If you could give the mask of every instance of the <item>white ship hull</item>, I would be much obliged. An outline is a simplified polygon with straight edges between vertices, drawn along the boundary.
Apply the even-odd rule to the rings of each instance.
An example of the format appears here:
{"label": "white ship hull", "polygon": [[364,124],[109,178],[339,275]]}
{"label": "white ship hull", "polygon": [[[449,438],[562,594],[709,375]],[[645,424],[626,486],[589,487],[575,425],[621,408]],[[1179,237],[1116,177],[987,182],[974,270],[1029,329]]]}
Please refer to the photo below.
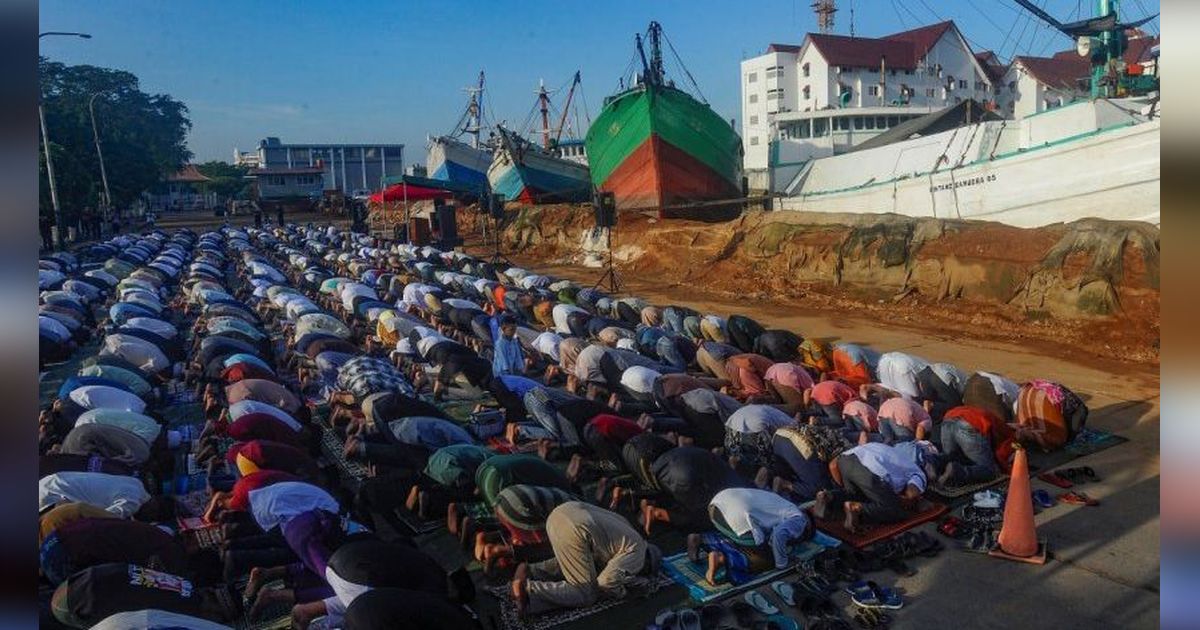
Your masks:
{"label": "white ship hull", "polygon": [[995,221],[1021,227],[1036,227],[1090,217],[1160,223],[1160,118],[1145,120],[1107,102],[1077,104],[1018,121],[987,122],[867,150],[815,160],[803,168],[787,188],[789,196],[780,200],[780,209],[815,212],[892,213],[911,216]]}
{"label": "white ship hull", "polygon": [[492,150],[483,148],[476,149],[467,144],[443,136],[430,139],[427,161],[427,169],[428,177],[473,186],[481,187],[486,184],[487,177],[486,173],[492,161]]}

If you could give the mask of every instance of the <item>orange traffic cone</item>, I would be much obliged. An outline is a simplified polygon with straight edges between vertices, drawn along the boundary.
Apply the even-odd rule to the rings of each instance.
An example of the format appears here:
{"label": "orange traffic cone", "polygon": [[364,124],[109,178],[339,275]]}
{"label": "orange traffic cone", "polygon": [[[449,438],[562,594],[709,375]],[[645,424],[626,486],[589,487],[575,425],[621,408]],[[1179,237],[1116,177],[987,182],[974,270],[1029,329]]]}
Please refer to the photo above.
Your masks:
{"label": "orange traffic cone", "polygon": [[1007,495],[1002,526],[998,539],[998,548],[990,552],[992,556],[1036,564],[1045,564],[1047,555],[1046,545],[1038,541],[1034,517],[1027,454],[1026,450],[1016,444],[1016,452]]}

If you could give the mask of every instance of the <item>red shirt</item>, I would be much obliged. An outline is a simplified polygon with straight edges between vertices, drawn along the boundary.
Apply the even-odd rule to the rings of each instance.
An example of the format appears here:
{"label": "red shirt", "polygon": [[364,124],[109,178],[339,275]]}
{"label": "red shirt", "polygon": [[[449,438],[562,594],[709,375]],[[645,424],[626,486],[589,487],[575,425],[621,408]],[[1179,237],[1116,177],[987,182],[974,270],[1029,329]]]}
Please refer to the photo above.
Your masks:
{"label": "red shirt", "polygon": [[1014,453],[1011,429],[993,413],[978,407],[963,405],[951,409],[945,412],[943,420],[959,420],[965,422],[990,441],[997,462],[1004,471],[1008,472],[1011,467],[1011,460]]}
{"label": "red shirt", "polygon": [[249,510],[249,493],[253,490],[268,486],[277,483],[291,481],[302,481],[299,477],[288,473],[272,470],[261,470],[241,477],[234,485],[227,506],[229,510],[244,511]]}
{"label": "red shirt", "polygon": [[640,434],[644,431],[640,425],[633,421],[625,418],[609,414],[599,414],[591,419],[588,424],[592,425],[603,437],[617,443],[623,444],[633,437]]}
{"label": "red shirt", "polygon": [[817,383],[813,386],[812,393],[812,400],[821,405],[844,405],[845,403],[858,397],[857,391],[849,386],[839,381],[833,380],[828,380]]}

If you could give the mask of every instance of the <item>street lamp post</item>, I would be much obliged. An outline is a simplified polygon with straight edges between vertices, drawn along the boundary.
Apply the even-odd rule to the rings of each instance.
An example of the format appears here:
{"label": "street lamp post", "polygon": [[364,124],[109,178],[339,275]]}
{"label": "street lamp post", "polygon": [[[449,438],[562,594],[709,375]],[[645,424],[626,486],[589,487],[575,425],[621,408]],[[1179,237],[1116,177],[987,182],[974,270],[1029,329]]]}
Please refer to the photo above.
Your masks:
{"label": "street lamp post", "polygon": [[[56,184],[49,144],[43,104],[39,91],[39,115],[43,147],[45,157],[50,194],[55,217],[56,239],[56,248],[60,250],[64,249],[64,240],[63,233],[64,229],[62,213],[57,194]],[[51,36],[72,36],[84,39],[90,39],[92,35],[84,33],[51,31],[39,33],[39,42],[42,37]]]}
{"label": "street lamp post", "polygon": [[105,92],[99,92],[92,95],[89,101],[89,109],[96,151],[97,151],[104,190],[104,200],[105,216],[111,211],[111,198],[104,160],[97,128],[94,110],[94,100]]}

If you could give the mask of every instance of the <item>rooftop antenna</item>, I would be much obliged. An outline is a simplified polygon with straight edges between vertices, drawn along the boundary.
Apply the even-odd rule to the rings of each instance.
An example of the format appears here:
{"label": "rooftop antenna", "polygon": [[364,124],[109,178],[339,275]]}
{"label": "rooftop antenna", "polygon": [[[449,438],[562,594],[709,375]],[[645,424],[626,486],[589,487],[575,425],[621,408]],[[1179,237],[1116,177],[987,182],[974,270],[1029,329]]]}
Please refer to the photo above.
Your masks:
{"label": "rooftop antenna", "polygon": [[817,16],[819,32],[823,34],[828,34],[833,31],[834,23],[834,15],[837,11],[835,4],[835,0],[817,0],[811,5]]}

